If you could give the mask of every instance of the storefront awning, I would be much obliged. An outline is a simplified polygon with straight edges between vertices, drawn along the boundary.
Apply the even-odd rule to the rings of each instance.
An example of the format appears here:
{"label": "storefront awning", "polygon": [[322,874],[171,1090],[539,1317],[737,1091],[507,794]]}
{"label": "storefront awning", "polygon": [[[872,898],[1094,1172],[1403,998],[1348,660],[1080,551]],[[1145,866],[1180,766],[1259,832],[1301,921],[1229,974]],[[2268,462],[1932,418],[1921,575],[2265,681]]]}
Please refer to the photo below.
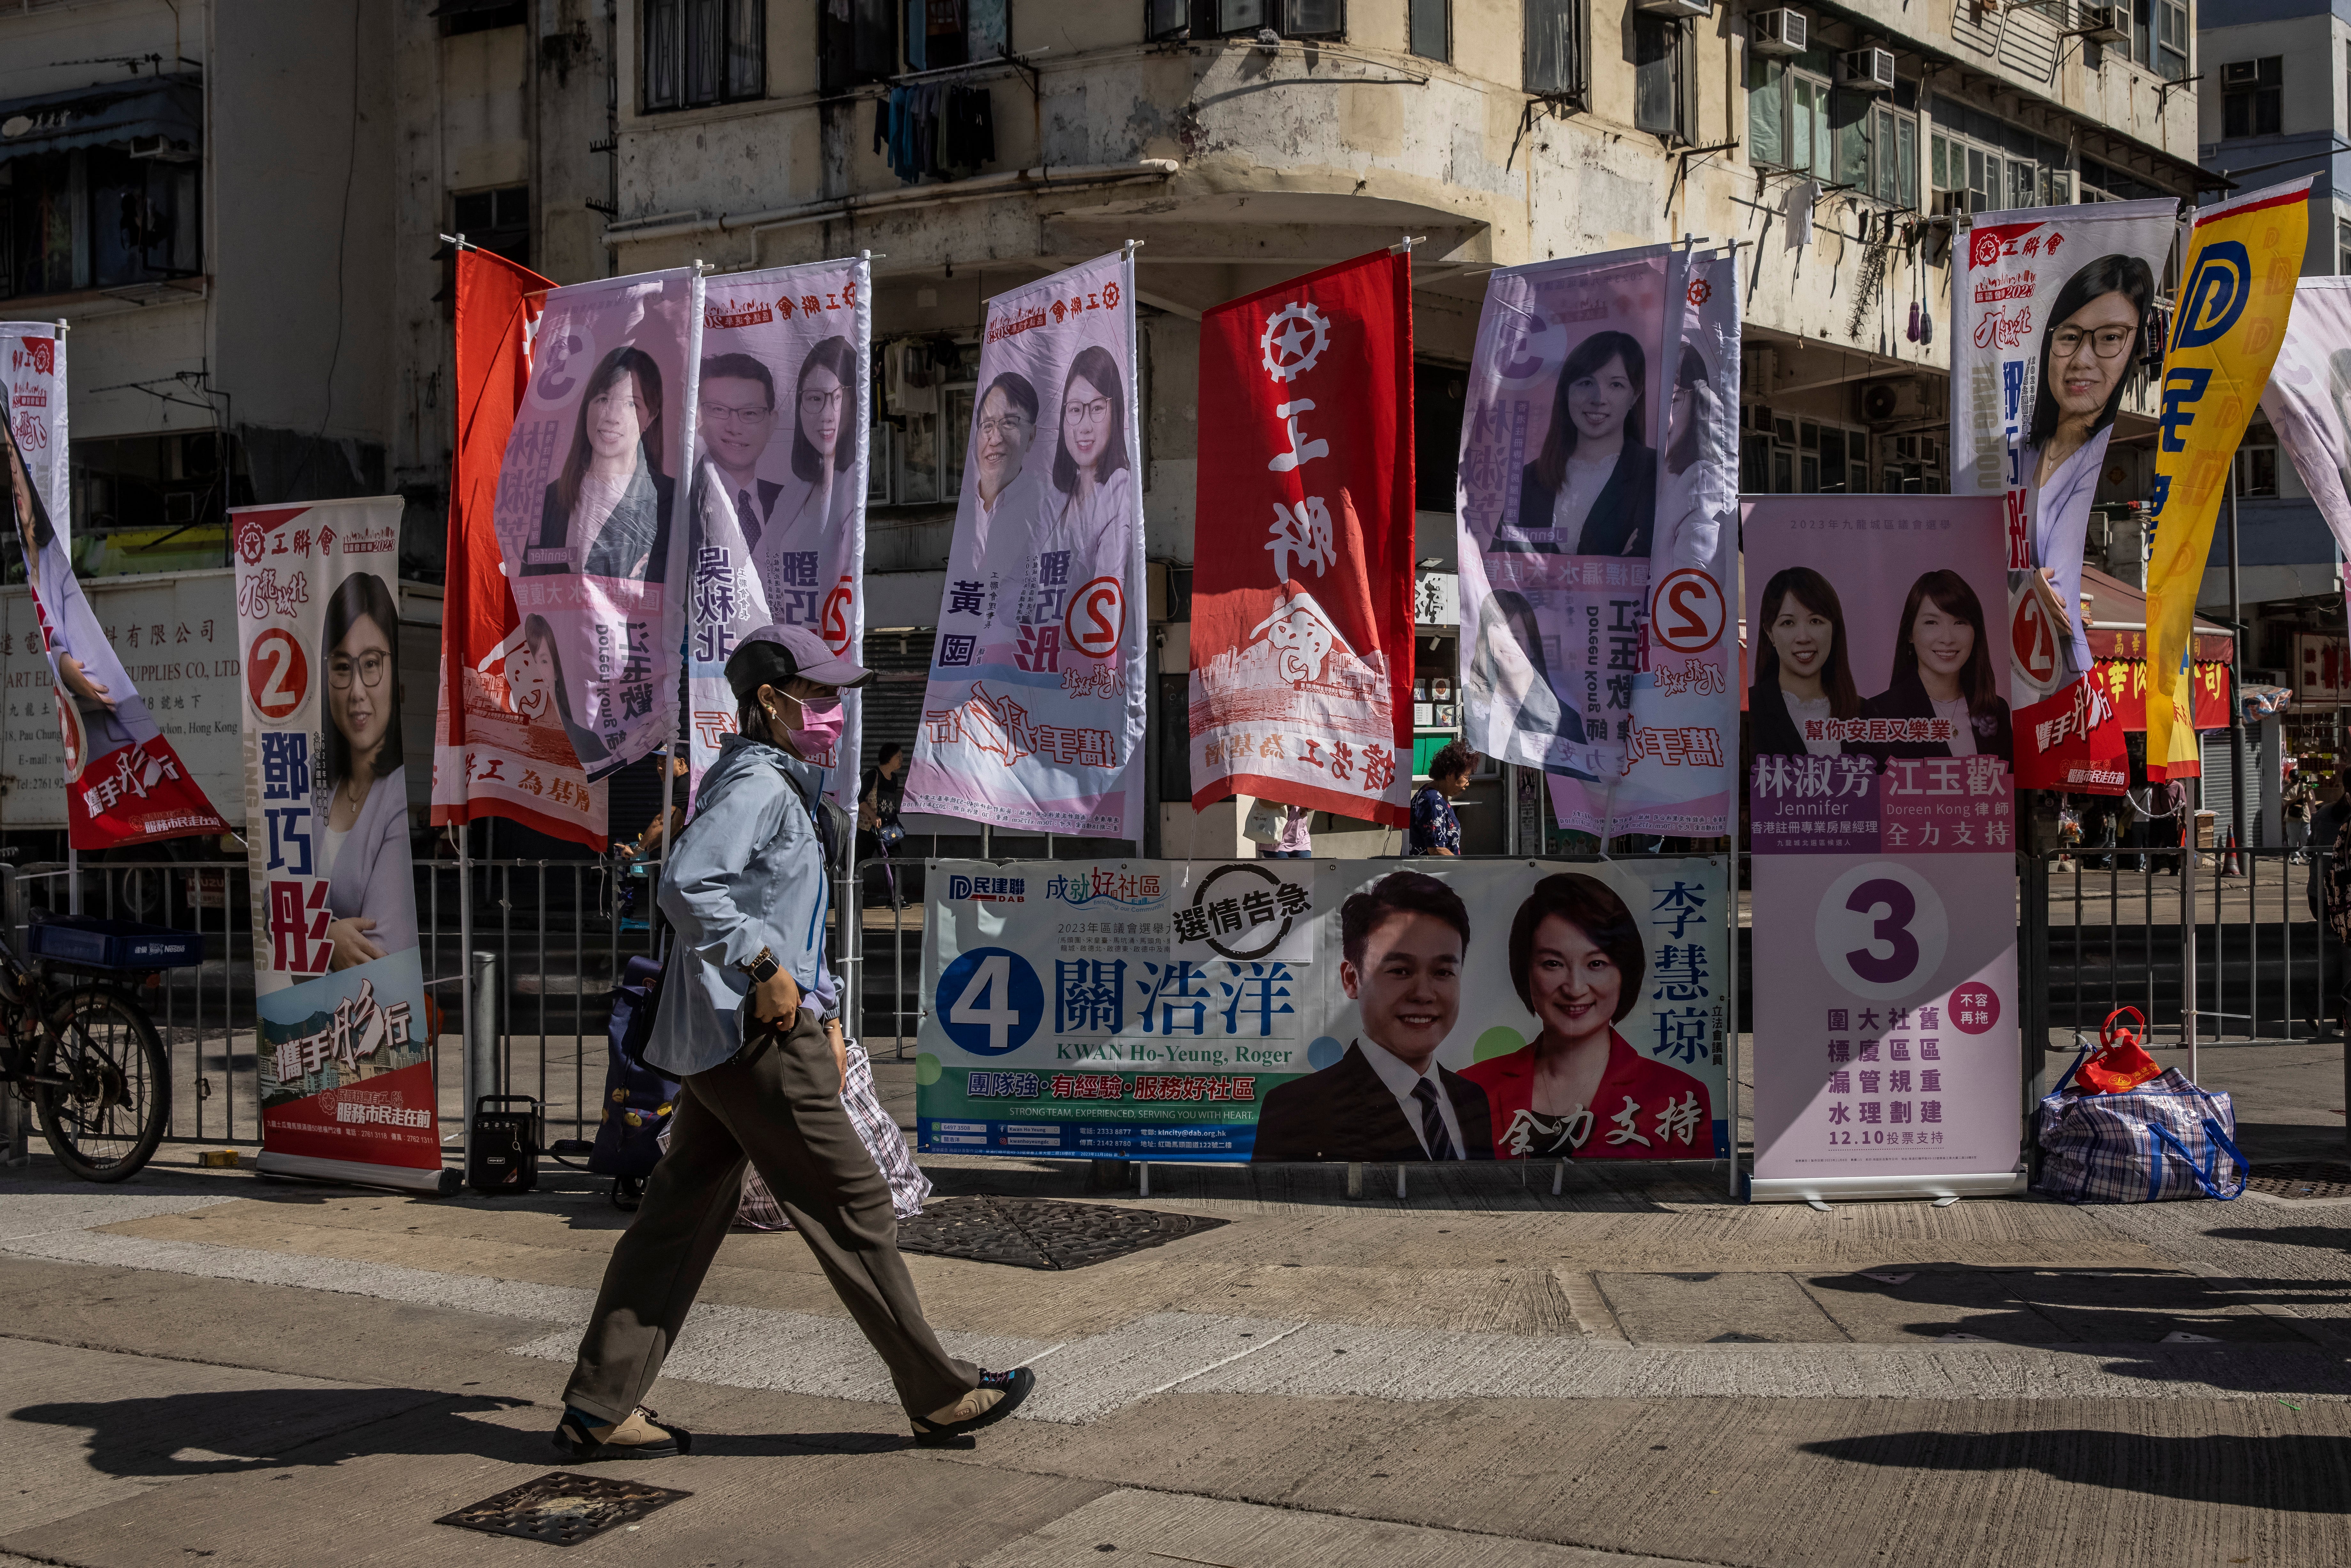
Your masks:
{"label": "storefront awning", "polygon": [[0,159],[98,146],[118,146],[133,152],[162,155],[193,155],[201,149],[204,88],[199,78],[186,74],[152,78],[0,102]]}

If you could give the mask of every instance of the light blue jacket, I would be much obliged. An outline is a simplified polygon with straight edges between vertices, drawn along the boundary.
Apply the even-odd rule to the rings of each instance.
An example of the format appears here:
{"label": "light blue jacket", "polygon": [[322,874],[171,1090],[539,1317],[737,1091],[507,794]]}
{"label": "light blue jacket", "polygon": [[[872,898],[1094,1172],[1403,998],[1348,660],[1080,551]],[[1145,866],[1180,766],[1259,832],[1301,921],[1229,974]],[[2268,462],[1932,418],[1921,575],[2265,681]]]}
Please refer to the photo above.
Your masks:
{"label": "light blue jacket", "polygon": [[830,881],[808,802],[820,803],[827,772],[770,745],[730,734],[722,739],[719,758],[701,780],[695,817],[679,838],[661,880],[658,903],[677,932],[645,1060],[679,1078],[715,1067],[732,1058],[745,1043],[750,979],[737,966],[768,948],[826,1018],[836,1015],[836,985],[826,965],[825,925],[830,905]]}

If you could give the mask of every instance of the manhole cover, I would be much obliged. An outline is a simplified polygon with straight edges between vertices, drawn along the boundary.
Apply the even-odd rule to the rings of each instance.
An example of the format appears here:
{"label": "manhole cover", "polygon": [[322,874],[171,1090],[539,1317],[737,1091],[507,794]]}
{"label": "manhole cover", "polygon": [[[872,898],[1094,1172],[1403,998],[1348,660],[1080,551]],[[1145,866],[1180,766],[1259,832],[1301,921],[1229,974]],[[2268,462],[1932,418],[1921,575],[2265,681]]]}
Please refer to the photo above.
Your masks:
{"label": "manhole cover", "polygon": [[552,1472],[437,1519],[434,1522],[569,1546],[620,1525],[638,1521],[665,1504],[691,1496],[690,1492],[601,1478]]}
{"label": "manhole cover", "polygon": [[2253,1166],[2247,1182],[2248,1189],[2287,1199],[2321,1199],[2351,1197],[2351,1166],[2335,1163],[2298,1162]]}
{"label": "manhole cover", "polygon": [[1103,1205],[1002,1197],[958,1197],[929,1201],[921,1216],[898,1223],[898,1247],[904,1251],[959,1258],[1042,1270],[1070,1270],[1130,1254],[1228,1223],[1223,1219]]}

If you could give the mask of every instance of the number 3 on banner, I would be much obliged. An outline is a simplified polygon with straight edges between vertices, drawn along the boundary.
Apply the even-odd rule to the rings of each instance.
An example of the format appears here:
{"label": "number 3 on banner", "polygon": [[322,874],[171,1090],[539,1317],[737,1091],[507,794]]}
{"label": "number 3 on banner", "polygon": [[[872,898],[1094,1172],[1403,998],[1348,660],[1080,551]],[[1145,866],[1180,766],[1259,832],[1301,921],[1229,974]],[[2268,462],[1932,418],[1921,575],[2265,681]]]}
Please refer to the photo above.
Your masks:
{"label": "number 3 on banner", "polygon": [[1835,879],[1825,891],[1814,917],[1817,952],[1832,980],[1843,989],[1865,999],[1892,1000],[1918,992],[1931,985],[1945,956],[1949,935],[1947,907],[1930,883],[1911,866],[1896,862],[1873,862],[1851,868]]}

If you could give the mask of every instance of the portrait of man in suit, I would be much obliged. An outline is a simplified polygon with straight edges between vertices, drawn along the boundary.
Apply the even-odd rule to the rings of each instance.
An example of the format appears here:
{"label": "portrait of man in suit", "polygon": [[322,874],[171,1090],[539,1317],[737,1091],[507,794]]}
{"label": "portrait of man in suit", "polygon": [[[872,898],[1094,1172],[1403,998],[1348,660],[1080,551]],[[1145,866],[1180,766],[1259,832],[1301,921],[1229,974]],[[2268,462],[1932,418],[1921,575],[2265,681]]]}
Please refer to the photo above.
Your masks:
{"label": "portrait of man in suit", "polygon": [[774,383],[769,368],[750,354],[732,352],[704,359],[698,395],[699,429],[708,454],[735,507],[747,547],[755,547],[772,513],[782,485],[758,476],[757,469],[775,431]]}
{"label": "portrait of man in suit", "polygon": [[1447,883],[1422,872],[1400,871],[1350,896],[1341,907],[1342,986],[1360,1008],[1363,1031],[1336,1063],[1273,1090],[1260,1111],[1252,1158],[1259,1161],[1343,1161],[1378,1163],[1492,1158],[1488,1097],[1477,1085],[1436,1063],[1436,1053],[1458,1019],[1462,967],[1471,933],[1466,905]]}

